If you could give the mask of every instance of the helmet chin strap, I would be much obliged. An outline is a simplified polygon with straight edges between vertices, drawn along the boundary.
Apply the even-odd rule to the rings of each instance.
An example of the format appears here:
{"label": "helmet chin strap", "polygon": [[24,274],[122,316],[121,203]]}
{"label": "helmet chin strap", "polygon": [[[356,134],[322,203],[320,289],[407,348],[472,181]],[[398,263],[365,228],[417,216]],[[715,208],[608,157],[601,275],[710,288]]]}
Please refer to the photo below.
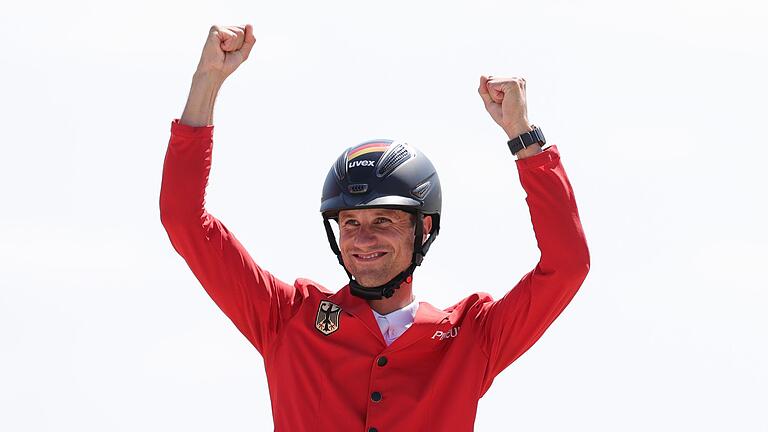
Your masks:
{"label": "helmet chin strap", "polygon": [[366,287],[360,284],[350,276],[350,292],[354,295],[367,300],[379,300],[383,298],[389,298],[393,296],[395,292],[395,290],[399,288],[403,282],[410,278],[415,268],[415,267],[412,263],[408,268],[396,276],[388,282],[382,285],[374,287]]}
{"label": "helmet chin strap", "polygon": [[357,282],[345,266],[342,258],[340,250],[328,219],[324,219],[324,224],[331,249],[335,253],[340,264],[344,269],[350,280],[349,284],[351,293],[356,296],[368,300],[378,300],[392,297],[401,284],[411,277],[416,267],[422,263],[424,256],[438,232],[431,233],[427,241],[422,243],[423,231],[422,215],[420,211],[416,211],[416,219],[414,241],[414,251],[412,257],[411,264],[406,269],[384,284],[373,287],[366,287]]}

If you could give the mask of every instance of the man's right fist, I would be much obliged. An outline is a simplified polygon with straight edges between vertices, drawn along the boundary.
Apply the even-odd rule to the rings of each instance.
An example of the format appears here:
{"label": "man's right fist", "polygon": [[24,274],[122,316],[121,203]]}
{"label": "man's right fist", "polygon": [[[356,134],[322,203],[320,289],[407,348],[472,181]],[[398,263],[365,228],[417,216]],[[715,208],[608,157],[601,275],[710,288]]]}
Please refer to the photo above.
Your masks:
{"label": "man's right fist", "polygon": [[237,69],[237,67],[247,59],[256,41],[250,23],[243,26],[212,26],[203,50],[196,73],[210,73],[221,74],[221,79],[225,78]]}

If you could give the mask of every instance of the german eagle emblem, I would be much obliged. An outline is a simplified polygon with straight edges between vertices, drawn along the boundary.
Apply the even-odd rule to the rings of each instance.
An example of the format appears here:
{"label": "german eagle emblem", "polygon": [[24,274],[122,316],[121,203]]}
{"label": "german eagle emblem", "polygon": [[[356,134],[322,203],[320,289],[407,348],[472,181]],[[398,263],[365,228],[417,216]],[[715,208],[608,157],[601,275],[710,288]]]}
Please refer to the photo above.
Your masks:
{"label": "german eagle emblem", "polygon": [[324,300],[320,302],[317,313],[315,326],[318,331],[327,336],[339,329],[341,307],[328,301]]}

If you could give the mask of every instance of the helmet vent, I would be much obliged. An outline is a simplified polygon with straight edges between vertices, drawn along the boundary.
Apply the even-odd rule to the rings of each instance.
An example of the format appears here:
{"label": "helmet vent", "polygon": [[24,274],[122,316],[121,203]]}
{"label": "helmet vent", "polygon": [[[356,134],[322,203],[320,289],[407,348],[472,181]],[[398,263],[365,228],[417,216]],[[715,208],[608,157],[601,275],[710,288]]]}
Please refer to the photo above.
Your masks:
{"label": "helmet vent", "polygon": [[429,181],[427,181],[414,188],[411,192],[413,196],[421,200],[425,198],[431,189],[433,184]]}
{"label": "helmet vent", "polygon": [[378,165],[377,174],[378,177],[385,177],[392,173],[395,169],[416,155],[410,152],[406,145],[402,144],[398,144],[397,146],[391,147],[383,156]]}
{"label": "helmet vent", "polygon": [[368,184],[362,183],[358,184],[352,184],[348,185],[348,191],[353,194],[357,194],[364,193],[368,191]]}
{"label": "helmet vent", "polygon": [[334,170],[337,177],[340,181],[344,179],[346,175],[346,166],[347,152],[345,151],[337,160],[334,166]]}

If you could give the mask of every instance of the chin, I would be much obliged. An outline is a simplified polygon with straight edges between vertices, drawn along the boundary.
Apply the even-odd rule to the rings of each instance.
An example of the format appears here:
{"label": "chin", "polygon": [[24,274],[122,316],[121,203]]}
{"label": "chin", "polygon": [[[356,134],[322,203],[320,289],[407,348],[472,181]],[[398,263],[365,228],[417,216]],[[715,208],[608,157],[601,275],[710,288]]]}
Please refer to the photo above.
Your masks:
{"label": "chin", "polygon": [[390,277],[378,275],[362,275],[358,276],[353,274],[357,282],[364,287],[376,287],[384,284],[388,282],[397,275],[394,275]]}
{"label": "chin", "polygon": [[401,270],[396,270],[396,266],[386,263],[386,265],[376,266],[355,266],[354,271],[350,271],[358,283],[364,287],[376,287],[387,283],[397,276],[402,271],[406,269],[407,265],[403,266]]}
{"label": "chin", "polygon": [[366,287],[370,288],[379,286],[385,284],[391,279],[383,280],[365,278],[359,279],[356,277],[355,279],[358,283],[364,287]]}

